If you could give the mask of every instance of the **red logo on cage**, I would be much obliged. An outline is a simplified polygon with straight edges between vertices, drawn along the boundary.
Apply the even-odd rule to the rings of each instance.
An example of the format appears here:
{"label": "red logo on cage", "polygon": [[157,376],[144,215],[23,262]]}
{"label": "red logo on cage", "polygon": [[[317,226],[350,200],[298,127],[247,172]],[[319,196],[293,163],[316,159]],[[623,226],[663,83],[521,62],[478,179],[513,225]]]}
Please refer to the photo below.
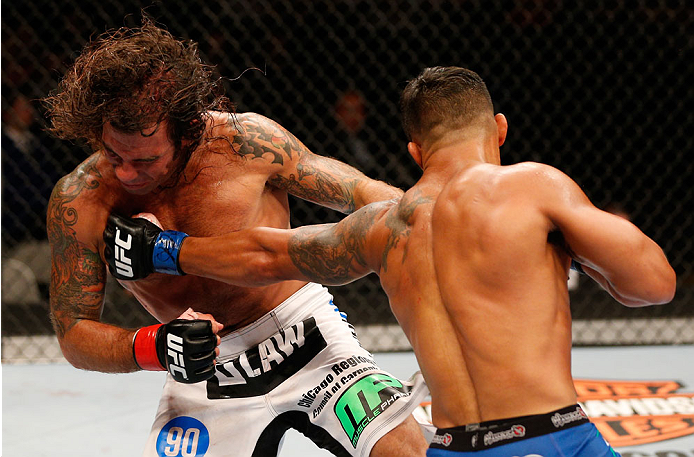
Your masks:
{"label": "red logo on cage", "polygon": [[579,403],[607,441],[614,447],[631,446],[677,438],[694,433],[694,393],[678,392],[683,386],[675,381],[609,381],[576,379],[574,382],[578,396]]}

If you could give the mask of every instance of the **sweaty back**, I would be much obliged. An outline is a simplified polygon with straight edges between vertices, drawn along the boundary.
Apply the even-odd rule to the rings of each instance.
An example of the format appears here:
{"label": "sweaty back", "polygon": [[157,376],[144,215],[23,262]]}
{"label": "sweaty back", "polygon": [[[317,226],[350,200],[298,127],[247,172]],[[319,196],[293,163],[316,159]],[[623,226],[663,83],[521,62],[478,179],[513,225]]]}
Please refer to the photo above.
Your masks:
{"label": "sweaty back", "polygon": [[575,403],[569,363],[563,355],[571,344],[571,326],[565,268],[566,254],[548,242],[548,235],[553,229],[551,221],[543,212],[539,196],[535,193],[532,179],[526,179],[535,172],[532,165],[522,164],[506,167],[488,164],[479,164],[465,169],[449,182],[438,198],[433,217],[433,257],[443,304],[476,389],[481,421],[544,412]]}

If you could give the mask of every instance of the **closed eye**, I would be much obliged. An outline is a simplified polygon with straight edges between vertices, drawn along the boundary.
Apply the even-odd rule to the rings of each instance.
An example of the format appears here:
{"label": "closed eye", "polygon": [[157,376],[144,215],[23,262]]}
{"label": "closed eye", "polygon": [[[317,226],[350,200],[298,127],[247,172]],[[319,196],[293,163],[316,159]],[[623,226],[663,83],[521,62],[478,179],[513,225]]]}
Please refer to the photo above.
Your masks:
{"label": "closed eye", "polygon": [[133,161],[133,162],[138,163],[152,163],[158,160],[160,158],[158,157],[151,157],[153,158],[138,159]]}

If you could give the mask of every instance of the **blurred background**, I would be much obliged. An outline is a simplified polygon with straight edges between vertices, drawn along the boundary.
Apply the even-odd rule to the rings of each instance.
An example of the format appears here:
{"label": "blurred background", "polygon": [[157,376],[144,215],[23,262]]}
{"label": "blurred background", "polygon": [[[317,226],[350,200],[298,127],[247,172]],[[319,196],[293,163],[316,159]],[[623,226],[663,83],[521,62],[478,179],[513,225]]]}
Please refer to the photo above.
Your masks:
{"label": "blurred background", "polygon": [[[570,278],[575,345],[694,344],[693,143],[694,9],[687,0],[580,1],[507,0],[431,1],[418,0],[248,1],[218,0],[171,0],[164,2],[124,0],[2,1],[2,362],[60,360],[48,315],[50,255],[45,232],[45,210],[53,184],[89,155],[82,146],[54,140],[45,133],[46,121],[40,99],[51,91],[84,44],[107,29],[140,25],[142,8],[175,36],[198,41],[203,60],[215,65],[239,111],[256,111],[281,123],[316,153],[332,156],[356,166],[370,176],[407,189],[421,174],[407,153],[396,104],[403,86],[426,66],[453,65],[468,67],[485,78],[497,110],[505,114],[511,127],[502,150],[502,164],[536,160],[556,167],[573,177],[598,207],[626,216],[663,247],[678,275],[678,292],[671,305],[630,310],[620,305],[587,278]],[[408,349],[374,274],[350,285],[330,289],[369,350],[380,351]],[[120,326],[137,327],[155,321],[111,279],[103,319]],[[293,225],[335,221],[340,214],[293,199]],[[533,268],[519,258],[517,268]]]}

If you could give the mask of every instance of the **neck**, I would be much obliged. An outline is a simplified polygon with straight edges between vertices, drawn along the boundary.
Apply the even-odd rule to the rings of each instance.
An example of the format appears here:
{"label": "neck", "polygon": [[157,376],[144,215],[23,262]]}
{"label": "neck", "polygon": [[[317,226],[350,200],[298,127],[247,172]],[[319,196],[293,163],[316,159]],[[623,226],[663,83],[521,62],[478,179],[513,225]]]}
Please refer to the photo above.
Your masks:
{"label": "neck", "polygon": [[498,140],[487,137],[475,137],[444,139],[431,145],[424,153],[422,167],[425,172],[430,172],[436,170],[448,174],[452,174],[464,167],[468,167],[476,164],[485,163],[500,165]]}

